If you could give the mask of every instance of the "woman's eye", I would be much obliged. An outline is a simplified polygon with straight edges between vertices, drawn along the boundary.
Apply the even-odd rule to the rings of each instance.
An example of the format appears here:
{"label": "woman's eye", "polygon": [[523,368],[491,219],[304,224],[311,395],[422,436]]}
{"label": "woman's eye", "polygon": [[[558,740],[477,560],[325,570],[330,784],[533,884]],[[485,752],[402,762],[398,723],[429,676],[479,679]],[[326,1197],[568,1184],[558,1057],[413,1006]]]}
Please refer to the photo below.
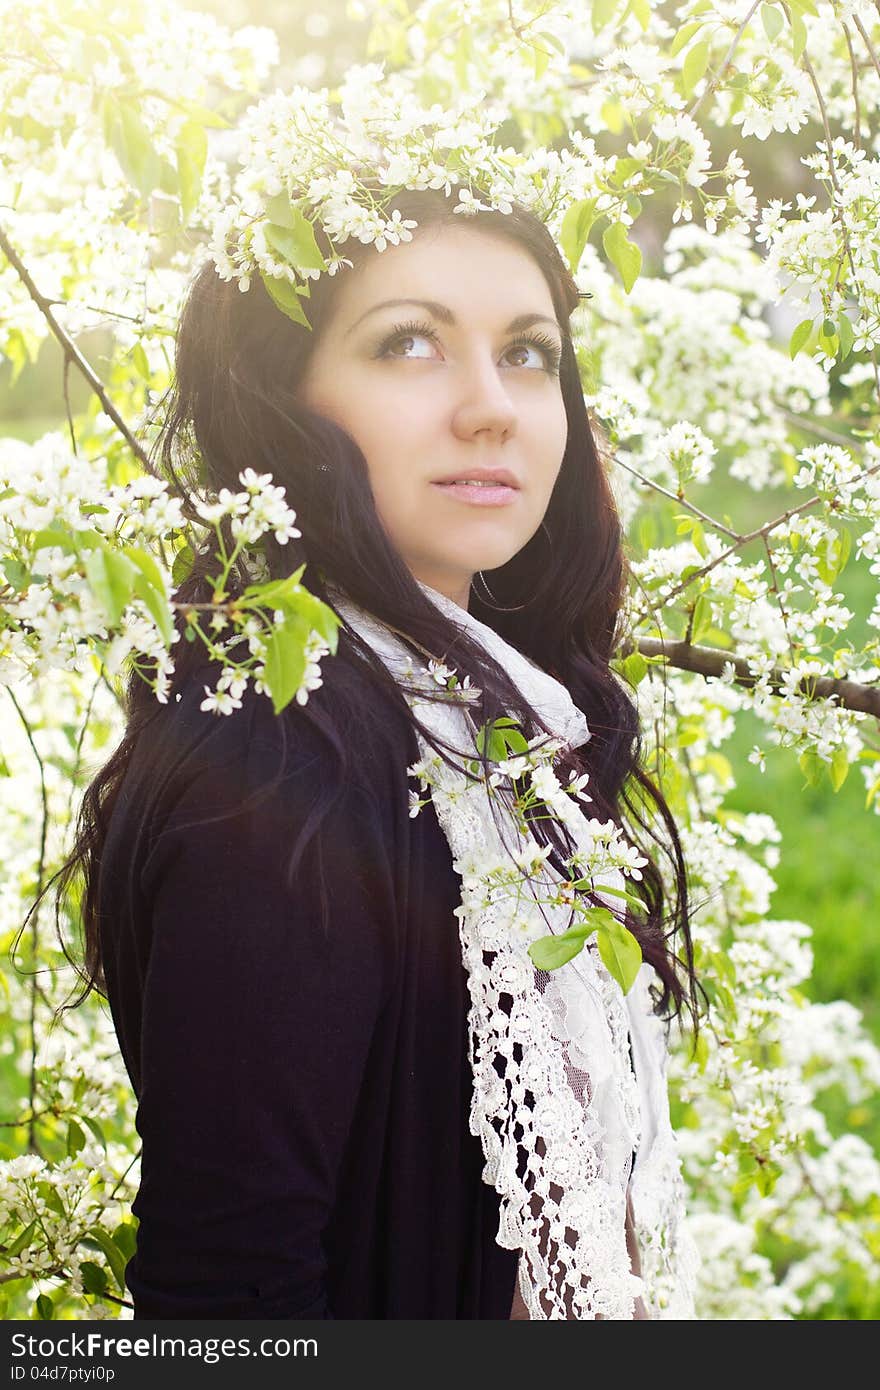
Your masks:
{"label": "woman's eye", "polygon": [[[536,366],[541,369],[545,369],[547,365],[547,358],[541,349],[532,344],[521,343],[512,345],[507,351],[512,354],[517,353],[526,355],[530,353],[534,354],[535,359],[532,365]],[[530,365],[526,359],[514,364],[517,366],[526,366]]]}
{"label": "woman's eye", "polygon": [[[380,355],[407,360],[429,360],[433,355],[429,348],[437,342],[436,335],[427,328],[414,326],[399,329],[386,339],[380,350]],[[522,359],[511,364],[516,367],[555,371],[556,365],[556,350],[550,346],[546,347],[536,342],[521,342],[512,344],[505,350],[503,357],[518,353]],[[429,351],[411,351],[413,345],[419,342],[428,346]]]}
{"label": "woman's eye", "polygon": [[[410,344],[420,340],[425,343],[429,343],[430,339],[428,335],[421,333],[405,333],[398,335],[389,341],[387,348],[389,355],[394,356],[407,356],[411,354],[400,353],[391,350],[400,345]],[[426,354],[418,354],[422,356]]]}

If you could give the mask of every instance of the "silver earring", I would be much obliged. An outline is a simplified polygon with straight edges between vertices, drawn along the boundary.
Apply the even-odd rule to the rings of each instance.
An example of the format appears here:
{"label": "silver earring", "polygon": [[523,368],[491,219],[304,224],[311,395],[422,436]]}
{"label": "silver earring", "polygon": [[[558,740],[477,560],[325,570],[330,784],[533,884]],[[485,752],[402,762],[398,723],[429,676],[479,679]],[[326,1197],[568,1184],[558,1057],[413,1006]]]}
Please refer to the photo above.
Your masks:
{"label": "silver earring", "polygon": [[[472,586],[481,602],[495,611],[504,612],[520,611],[528,606],[530,599],[519,605],[509,606],[499,605],[489,587],[481,570],[477,570],[472,581]],[[478,576],[488,598],[483,597],[476,588],[476,580]],[[551,537],[543,520],[540,527],[549,542]]]}

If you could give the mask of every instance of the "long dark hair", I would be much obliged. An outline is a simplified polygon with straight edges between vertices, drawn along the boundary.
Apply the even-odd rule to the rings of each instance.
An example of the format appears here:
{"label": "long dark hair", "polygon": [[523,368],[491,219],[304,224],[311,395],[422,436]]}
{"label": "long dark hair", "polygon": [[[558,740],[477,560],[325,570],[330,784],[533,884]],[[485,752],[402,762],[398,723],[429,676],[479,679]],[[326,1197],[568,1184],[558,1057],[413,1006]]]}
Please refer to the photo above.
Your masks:
{"label": "long dark hair", "polygon": [[[329,582],[408,640],[414,650],[450,664],[483,693],[477,723],[512,714],[530,739],[547,729],[501,667],[430,602],[389,538],[377,514],[363,452],[341,426],[303,407],[295,396],[309,353],[331,306],[338,276],[321,275],[306,302],[312,332],[282,314],[256,276],[244,294],[206,262],[192,278],[177,334],[175,379],[166,399],[150,465],[182,499],[184,516],[198,524],[194,495],[239,488],[238,474],[246,464],[284,487],[303,537],[281,547],[268,532],[263,547],[271,578],[281,578],[305,564],[304,584],[327,603]],[[620,523],[585,404],[568,322],[581,297],[547,227],[530,211],[514,203],[512,212],[481,211],[472,225],[519,244],[535,259],[549,287],[564,340],[559,379],[569,428],[563,461],[541,528],[513,558],[490,573],[491,593],[509,612],[496,611],[473,588],[469,611],[564,684],[588,721],[593,737],[579,749],[565,750],[554,765],[564,783],[570,771],[589,772],[590,814],[616,821],[651,858],[637,887],[644,910],[627,921],[658,977],[656,1011],[674,1018],[686,1007],[697,1029],[696,991],[685,869],[679,838],[667,804],[642,767],[635,705],[609,667],[620,633],[625,576]],[[126,735],[83,794],[72,853],[58,874],[60,899],[75,875],[81,875],[82,959],[74,960],[84,987],[73,1008],[94,988],[106,994],[98,926],[98,885],[108,824],[135,742],[165,709],[134,669],[126,685]],[[312,722],[333,751],[337,775],[321,793],[323,816],[340,794],[347,775],[349,750],[323,706],[319,689],[277,717],[283,734],[290,718]],[[375,679],[448,762],[447,752],[417,720],[388,671],[349,628],[343,628],[334,661],[364,661]],[[391,204],[420,225],[461,224],[443,190],[400,192]],[[217,539],[211,533],[174,596],[179,603],[210,602]],[[547,818],[531,827],[557,867],[572,847],[562,826]],[[176,644],[171,700],[203,654],[200,642]],[[322,815],[294,845],[289,868],[291,879]],[[376,250],[350,240],[343,250],[355,264]],[[658,865],[658,854],[666,857],[669,892]],[[237,583],[252,578],[243,567]]]}

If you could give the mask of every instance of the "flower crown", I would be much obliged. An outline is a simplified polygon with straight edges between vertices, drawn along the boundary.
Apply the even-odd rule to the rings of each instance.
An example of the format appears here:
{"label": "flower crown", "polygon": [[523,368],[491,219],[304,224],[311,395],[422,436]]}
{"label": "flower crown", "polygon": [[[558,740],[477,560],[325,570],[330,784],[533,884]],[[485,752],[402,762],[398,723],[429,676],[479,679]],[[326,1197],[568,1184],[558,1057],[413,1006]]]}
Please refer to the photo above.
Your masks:
{"label": "flower crown", "polygon": [[239,170],[232,200],[215,218],[209,248],[218,274],[246,291],[257,272],[274,302],[293,320],[310,328],[302,302],[310,297],[310,281],[353,264],[338,248],[353,238],[380,251],[410,239],[417,222],[388,207],[403,189],[457,189],[458,201],[452,211],[466,215],[493,209],[508,214],[515,200],[539,216],[558,242],[567,208],[598,192],[595,143],[576,131],[569,136],[573,149],[524,153],[497,145],[492,137],[507,115],[503,107],[471,93],[454,108],[421,105],[405,79],[400,74],[385,75],[384,63],[352,66],[337,93],[297,86],[288,92],[278,91],[251,107],[240,125]]}

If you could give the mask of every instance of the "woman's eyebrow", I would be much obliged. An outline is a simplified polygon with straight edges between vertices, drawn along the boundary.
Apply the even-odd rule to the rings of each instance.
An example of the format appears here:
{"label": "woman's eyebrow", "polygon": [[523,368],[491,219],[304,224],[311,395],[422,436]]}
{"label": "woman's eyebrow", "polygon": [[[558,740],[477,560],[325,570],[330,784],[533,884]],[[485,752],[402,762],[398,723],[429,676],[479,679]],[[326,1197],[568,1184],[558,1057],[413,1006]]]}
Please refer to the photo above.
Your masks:
{"label": "woman's eyebrow", "polygon": [[[437,320],[450,325],[455,325],[457,321],[452,311],[447,307],[435,301],[410,298],[384,300],[374,305],[363,313],[350,327],[344,336],[348,336],[365,318],[381,309],[409,304],[426,308]],[[527,313],[516,316],[507,326],[504,332],[513,332],[526,329],[537,322],[545,322],[553,324],[560,332],[562,331],[557,319],[542,313]]]}

